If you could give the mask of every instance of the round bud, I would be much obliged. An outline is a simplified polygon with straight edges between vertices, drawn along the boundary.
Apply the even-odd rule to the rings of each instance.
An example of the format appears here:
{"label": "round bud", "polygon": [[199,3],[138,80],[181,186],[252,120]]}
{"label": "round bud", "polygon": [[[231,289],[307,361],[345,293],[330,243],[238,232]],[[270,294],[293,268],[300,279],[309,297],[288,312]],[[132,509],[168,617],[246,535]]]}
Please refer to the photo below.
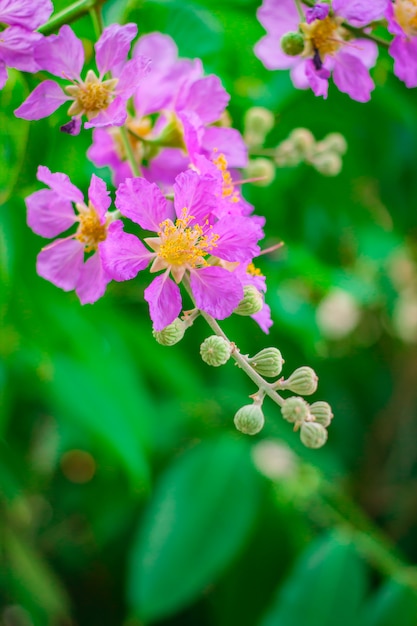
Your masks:
{"label": "round bud", "polygon": [[342,168],[342,160],[339,155],[334,152],[330,151],[315,155],[311,158],[311,162],[318,172],[326,176],[335,176],[339,174]]}
{"label": "round bud", "polygon": [[252,404],[250,405],[245,405],[238,410],[234,417],[234,423],[237,429],[244,434],[253,435],[257,434],[264,427],[264,416],[261,407],[257,404]]}
{"label": "round bud", "polygon": [[246,111],[244,122],[245,126],[245,130],[256,135],[262,136],[262,140],[273,127],[275,123],[274,114],[270,110],[263,107],[251,107]]}
{"label": "round bud", "polygon": [[322,401],[318,401],[310,405],[310,412],[313,417],[314,415],[314,421],[319,424],[327,428],[330,424],[333,417],[333,413],[331,407],[327,402]]}
{"label": "round bud", "polygon": [[281,48],[285,54],[291,56],[295,56],[299,55],[303,52],[305,43],[304,38],[302,34],[298,32],[288,32],[282,36],[280,42]]}
{"label": "round bud", "polygon": [[271,347],[262,350],[253,357],[249,359],[249,363],[251,364],[252,368],[262,376],[267,377],[278,377],[282,370],[282,366],[284,362],[281,353],[277,348]]}
{"label": "round bud", "polygon": [[295,370],[287,380],[283,381],[282,388],[291,390],[295,393],[298,393],[302,395],[311,395],[317,390],[318,382],[318,378],[313,369],[307,366],[303,366]]}
{"label": "round bud", "polygon": [[275,167],[273,162],[269,159],[262,157],[254,159],[250,159],[247,165],[246,170],[247,177],[251,179],[254,178],[261,178],[261,180],[252,181],[252,184],[259,186],[267,186],[274,180],[275,176]]}
{"label": "round bud", "polygon": [[221,336],[214,335],[205,339],[200,348],[200,353],[204,362],[211,366],[217,367],[226,363],[230,357],[232,348],[229,342]]}
{"label": "round bud", "polygon": [[290,133],[289,138],[295,148],[303,154],[307,154],[311,150],[315,143],[315,139],[311,131],[305,128],[300,127],[295,129]]}
{"label": "round bud", "polygon": [[181,319],[177,318],[171,323],[167,326],[161,331],[157,331],[153,330],[152,333],[157,342],[165,346],[171,346],[179,342],[183,337],[187,327],[185,323]]}
{"label": "round bud", "polygon": [[326,146],[327,150],[335,152],[341,155],[347,151],[347,143],[345,138],[342,134],[334,132],[336,133],[331,133],[326,136],[321,142]]}
{"label": "round bud", "polygon": [[263,299],[262,295],[254,285],[244,285],[244,296],[238,306],[233,312],[239,315],[246,316],[253,315],[261,310],[263,306]]}
{"label": "round bud", "polygon": [[327,430],[321,424],[313,422],[307,422],[302,424],[300,432],[300,437],[301,441],[306,447],[316,449],[322,447],[326,443],[328,436]]}
{"label": "round bud", "polygon": [[283,404],[281,408],[281,412],[284,419],[290,423],[299,424],[304,422],[309,416],[309,405],[303,398],[294,396],[286,399]]}

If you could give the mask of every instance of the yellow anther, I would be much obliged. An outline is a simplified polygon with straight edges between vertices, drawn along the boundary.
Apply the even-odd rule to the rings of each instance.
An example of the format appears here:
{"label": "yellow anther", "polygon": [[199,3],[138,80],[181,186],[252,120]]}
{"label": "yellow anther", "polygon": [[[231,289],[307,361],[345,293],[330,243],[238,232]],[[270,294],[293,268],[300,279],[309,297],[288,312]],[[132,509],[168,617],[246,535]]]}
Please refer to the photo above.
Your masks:
{"label": "yellow anther", "polygon": [[299,25],[305,35],[306,41],[306,47],[303,56],[309,56],[317,50],[323,60],[326,55],[330,55],[336,52],[344,42],[341,36],[342,32],[340,28],[340,21],[329,16],[322,20],[314,20],[311,24],[303,23]]}
{"label": "yellow anther", "polygon": [[99,243],[105,240],[107,235],[106,224],[102,224],[99,216],[95,208],[89,203],[88,207],[81,205],[77,205],[79,212],[79,226],[75,238],[85,245],[85,251],[89,252],[97,249]]}
{"label": "yellow anther", "polygon": [[417,36],[417,0],[396,0],[393,7],[396,20],[404,31],[409,36]]}
{"label": "yellow anther", "polygon": [[249,263],[246,269],[246,272],[251,275],[256,276],[264,276],[258,267],[257,269],[253,263]]}
{"label": "yellow anther", "polygon": [[190,226],[188,225],[194,218],[185,214],[187,209],[183,209],[183,217],[177,219],[174,224],[169,218],[160,224],[160,232],[158,233],[160,240],[160,245],[157,254],[167,265],[176,267],[185,266],[192,268],[206,266],[207,262],[204,259],[216,245],[219,235],[205,235],[201,226],[197,224]]}

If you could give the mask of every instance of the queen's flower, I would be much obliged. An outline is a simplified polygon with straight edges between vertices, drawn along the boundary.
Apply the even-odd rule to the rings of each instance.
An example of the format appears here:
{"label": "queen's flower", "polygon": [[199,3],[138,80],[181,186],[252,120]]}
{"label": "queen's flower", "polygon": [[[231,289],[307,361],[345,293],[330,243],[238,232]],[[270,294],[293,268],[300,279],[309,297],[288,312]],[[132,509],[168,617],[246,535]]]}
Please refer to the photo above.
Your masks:
{"label": "queen's flower", "polygon": [[388,30],[395,36],[390,46],[389,51],[390,55],[394,58],[394,72],[398,78],[403,81],[407,87],[412,88],[417,86],[417,0],[394,0],[396,1],[387,3],[386,17],[388,21]]}
{"label": "queen's flower", "polygon": [[82,304],[94,302],[103,295],[110,278],[103,267],[99,247],[100,243],[106,240],[110,224],[114,221],[114,213],[108,212],[111,201],[104,181],[93,174],[88,192],[88,203],[84,202],[82,192],[72,184],[67,176],[61,173],[51,173],[47,167],[40,166],[36,177],[50,187],[35,192],[26,198],[26,202],[28,210],[27,219],[29,227],[36,233],[44,237],[51,238],[65,232],[76,224],[76,230],[71,234],[56,240],[42,249],[37,258],[37,273],[65,291],[75,290]]}
{"label": "queen's flower", "polygon": [[33,31],[47,21],[53,10],[52,2],[48,0],[40,0],[36,2],[29,0],[0,0],[0,23],[9,26],[0,32],[0,89],[4,87],[7,77],[6,66],[29,72],[35,72],[40,69],[34,58],[35,47],[42,39],[41,35]]}
{"label": "queen's flower", "polygon": [[[149,69],[149,60],[139,56],[126,62],[131,42],[137,34],[137,26],[133,24],[120,25],[114,24],[104,30],[95,47],[95,55],[98,74],[90,69],[82,79],[81,74],[85,60],[84,50],[81,40],[77,38],[70,27],[65,25],[61,28],[58,35],[51,35],[38,44],[35,51],[35,60],[40,68],[67,82],[64,87],[52,80],[46,80],[36,87],[26,100],[15,112],[16,116],[31,120],[37,120],[48,116],[66,102],[72,102],[67,112],[71,119],[62,129],[71,134],[77,134],[81,127],[81,119],[84,115],[87,119],[85,127],[121,126],[125,123],[127,115],[126,104]],[[110,73],[112,78],[105,78]]]}
{"label": "queen's flower", "polygon": [[[258,241],[263,235],[262,230],[258,224],[242,216],[237,216],[216,220],[214,214],[217,204],[217,181],[207,176],[200,176],[196,171],[187,171],[178,176],[174,184],[174,204],[168,201],[157,186],[142,178],[127,179],[117,190],[116,205],[121,214],[138,224],[142,229],[157,233],[156,237],[144,238],[147,248],[136,236],[122,231],[120,221],[110,226],[111,237],[101,244],[104,265],[111,278],[121,281],[133,278],[151,263],[150,273],[161,272],[145,291],[145,298],[149,305],[155,331],[160,331],[178,317],[183,307],[179,283],[184,281],[190,288],[197,307],[217,319],[229,317],[243,297],[242,281],[234,270],[241,262],[247,262],[259,252]],[[222,261],[234,263],[228,270],[220,265]]]}
{"label": "queen's flower", "polygon": [[[306,20],[301,22],[293,0],[265,0],[258,11],[258,18],[268,33],[255,46],[255,53],[268,69],[290,69],[293,83],[298,88],[310,87],[317,96],[327,97],[328,87],[328,79],[332,73],[334,82],[340,91],[348,94],[352,99],[362,102],[368,101],[374,85],[368,70],[375,64],[378,52],[376,43],[365,39],[357,38],[344,26],[345,22],[354,27],[362,27],[383,16],[387,0],[369,0],[365,3],[354,0],[333,0],[330,7],[328,3],[318,3],[313,7],[305,8]],[[299,30],[303,35],[305,44],[301,56],[289,56],[280,48],[280,40],[287,33]]]}

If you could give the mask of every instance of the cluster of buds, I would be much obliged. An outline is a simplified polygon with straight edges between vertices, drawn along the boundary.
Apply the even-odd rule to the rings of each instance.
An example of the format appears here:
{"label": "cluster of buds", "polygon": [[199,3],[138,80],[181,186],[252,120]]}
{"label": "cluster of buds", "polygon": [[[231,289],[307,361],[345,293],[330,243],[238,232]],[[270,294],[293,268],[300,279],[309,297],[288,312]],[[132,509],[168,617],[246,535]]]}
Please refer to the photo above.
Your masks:
{"label": "cluster of buds", "polygon": [[345,138],[339,133],[334,132],[329,134],[321,141],[316,141],[310,130],[303,128],[297,128],[292,131],[288,138],[279,144],[276,149],[274,158],[275,162],[278,167],[291,167],[296,166],[303,162],[312,166],[320,173],[326,176],[334,176],[340,173],[342,166],[342,157],[345,153],[347,149],[347,144]]}

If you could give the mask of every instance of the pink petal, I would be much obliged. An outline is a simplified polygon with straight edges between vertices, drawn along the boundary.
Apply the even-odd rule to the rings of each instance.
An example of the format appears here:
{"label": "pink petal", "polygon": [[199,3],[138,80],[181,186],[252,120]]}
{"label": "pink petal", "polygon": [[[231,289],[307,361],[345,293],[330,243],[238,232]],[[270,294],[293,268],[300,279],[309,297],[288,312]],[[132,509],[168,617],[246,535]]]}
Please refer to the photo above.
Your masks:
{"label": "pink petal", "polygon": [[204,124],[209,124],[218,120],[229,102],[230,97],[222,85],[220,79],[214,75],[210,75],[192,83],[186,95],[182,99],[180,98],[177,104],[177,108],[195,112]]}
{"label": "pink petal", "polygon": [[155,183],[150,183],[146,180],[142,178],[130,178],[123,182],[119,187],[116,193],[116,207],[120,210],[122,214],[141,226],[142,229],[158,232],[160,229],[160,224],[165,220],[172,217],[167,201],[163,194]]}
{"label": "pink petal", "polygon": [[296,7],[293,0],[264,0],[261,7],[257,10],[257,18],[264,27],[267,32],[279,38],[285,33],[289,31],[296,31],[298,28],[299,18]]}
{"label": "pink petal", "polygon": [[298,62],[291,68],[290,75],[293,85],[298,89],[309,89],[310,85],[306,75],[306,59],[297,59]]}
{"label": "pink petal", "polygon": [[144,78],[151,70],[151,63],[150,59],[141,56],[137,56],[127,62],[124,66],[119,78],[119,81],[116,88],[116,93],[126,100],[132,96]]}
{"label": "pink petal", "polygon": [[26,199],[27,211],[27,222],[29,227],[37,234],[48,238],[52,238],[64,232],[74,224],[76,220],[74,211],[71,202],[51,190],[43,189],[30,195]]}
{"label": "pink petal", "polygon": [[99,253],[96,252],[82,265],[80,274],[75,289],[78,297],[79,297],[81,304],[91,304],[95,302],[104,295],[108,282],[110,282],[110,278],[105,271]]}
{"label": "pink petal", "polygon": [[178,50],[176,44],[170,36],[162,34],[158,32],[154,32],[141,36],[137,42],[134,49],[134,56],[142,56],[152,59],[152,73],[156,72],[160,72],[169,68],[176,62],[178,55]]}
{"label": "pink petal", "polygon": [[107,273],[113,280],[120,281],[129,280],[135,277],[138,272],[146,268],[153,255],[142,243],[136,236],[123,232],[123,224],[119,219],[110,225],[108,231],[106,240],[99,245],[100,254]]}
{"label": "pink petal", "polygon": [[38,166],[37,175],[38,180],[46,184],[60,196],[75,203],[79,203],[83,202],[83,193],[74,185],[73,185],[67,175],[59,172],[53,173],[45,166]]}
{"label": "pink petal", "polygon": [[37,28],[48,20],[53,10],[53,6],[51,0],[39,0],[35,1],[21,0],[0,0],[0,22],[6,24],[12,25],[12,24],[21,26],[31,30]]}
{"label": "pink petal", "polygon": [[347,53],[343,52],[338,54],[335,60],[335,64],[333,72],[333,78],[334,82],[340,91],[348,94],[353,99],[360,102],[366,102],[370,100],[370,93],[374,88],[374,84],[369,74],[369,72],[360,59]]}
{"label": "pink petal", "polygon": [[198,115],[191,111],[181,111],[176,114],[183,127],[183,138],[188,153],[193,160],[194,155],[201,152],[201,144],[205,129]]}
{"label": "pink petal", "polygon": [[345,48],[345,52],[352,56],[355,56],[360,59],[360,60],[365,67],[369,69],[375,65],[378,55],[378,48],[377,44],[369,40],[363,39],[354,39],[352,43]]}
{"label": "pink petal", "polygon": [[223,319],[231,315],[243,297],[243,287],[237,276],[225,269],[220,267],[207,267],[190,272],[191,276],[190,282],[196,306],[216,319]]}
{"label": "pink petal", "polygon": [[271,310],[268,305],[264,303],[263,308],[257,313],[251,316],[258,324],[263,331],[267,334],[269,334],[269,329],[273,324],[271,317]]}
{"label": "pink petal", "polygon": [[322,78],[316,70],[312,60],[308,59],[305,64],[305,73],[310,86],[316,96],[323,96],[326,100],[328,92],[328,81],[326,78]]}
{"label": "pink petal", "polygon": [[247,261],[258,255],[260,251],[259,247],[257,243],[263,236],[262,230],[255,221],[250,218],[237,216],[229,216],[218,221],[213,228],[213,233],[218,234],[219,238],[213,251],[214,255],[229,261]]}
{"label": "pink petal", "polygon": [[4,63],[0,60],[0,88],[1,90],[4,86],[7,80],[8,76],[6,67]]}
{"label": "pink petal", "polygon": [[93,173],[92,176],[88,192],[88,197],[101,219],[102,222],[105,214],[111,204],[110,192],[107,189],[106,183],[102,179],[98,177]]}
{"label": "pink petal", "polygon": [[224,127],[210,126],[204,130],[204,134],[202,140],[202,147],[212,156],[214,156],[213,151],[216,150],[217,154],[224,154],[229,167],[241,168],[246,167],[248,160],[248,149],[239,131],[233,128]]}
{"label": "pink petal", "polygon": [[268,34],[259,40],[255,45],[254,51],[256,56],[260,59],[266,68],[270,70],[284,69],[288,69],[294,66],[299,61],[299,57],[295,57],[287,55],[282,51],[279,41],[275,35],[270,35]]}
{"label": "pink petal", "polygon": [[397,77],[404,82],[409,89],[417,86],[417,36],[409,40],[398,36],[395,37],[390,46],[389,51],[390,55],[394,58],[394,72]]}
{"label": "pink petal", "polygon": [[95,46],[96,56],[96,64],[101,76],[117,66],[125,60],[128,54],[132,40],[136,37],[137,32],[137,28],[136,24],[130,23],[125,25],[113,24],[105,29]]}
{"label": "pink petal", "polygon": [[42,37],[39,33],[33,33],[24,28],[17,26],[12,26],[2,31],[0,39],[0,56],[7,66],[15,68],[23,71],[32,72],[38,71],[39,67],[34,58],[34,51]]}
{"label": "pink petal", "polygon": [[98,115],[85,123],[84,126],[86,129],[112,126],[123,126],[127,118],[126,101],[120,97],[116,97],[107,108],[100,111]]}
{"label": "pink petal", "polygon": [[51,80],[46,80],[39,84],[18,109],[14,110],[15,116],[29,120],[38,120],[50,115],[58,109],[62,104],[70,99],[62,90],[58,84]]}
{"label": "pink petal", "polygon": [[149,286],[144,290],[144,299],[148,302],[150,310],[150,314],[153,324],[154,330],[160,331],[168,325],[173,322],[176,317],[180,314],[182,306],[182,301],[179,287],[165,273],[155,278]]}
{"label": "pink petal", "polygon": [[40,276],[51,282],[65,291],[69,291],[74,289],[78,282],[84,258],[84,245],[76,239],[58,239],[52,244],[41,251],[37,258],[37,271]]}
{"label": "pink petal", "polygon": [[332,5],[334,11],[336,15],[339,15],[355,27],[362,27],[382,18],[386,9],[388,3],[387,0],[358,0],[333,0]]}
{"label": "pink petal", "polygon": [[58,34],[47,37],[37,46],[35,53],[35,58],[41,69],[45,70],[61,78],[74,79],[80,79],[80,73],[84,64],[84,50],[81,40],[77,38],[73,31],[68,25],[63,25]]}
{"label": "pink petal", "polygon": [[199,225],[204,223],[216,209],[218,202],[218,198],[216,197],[217,185],[216,180],[211,177],[199,175],[196,171],[189,170],[180,174],[176,179],[174,185],[174,204],[177,217],[181,217],[183,213],[183,209],[187,208],[187,214],[192,216]]}

